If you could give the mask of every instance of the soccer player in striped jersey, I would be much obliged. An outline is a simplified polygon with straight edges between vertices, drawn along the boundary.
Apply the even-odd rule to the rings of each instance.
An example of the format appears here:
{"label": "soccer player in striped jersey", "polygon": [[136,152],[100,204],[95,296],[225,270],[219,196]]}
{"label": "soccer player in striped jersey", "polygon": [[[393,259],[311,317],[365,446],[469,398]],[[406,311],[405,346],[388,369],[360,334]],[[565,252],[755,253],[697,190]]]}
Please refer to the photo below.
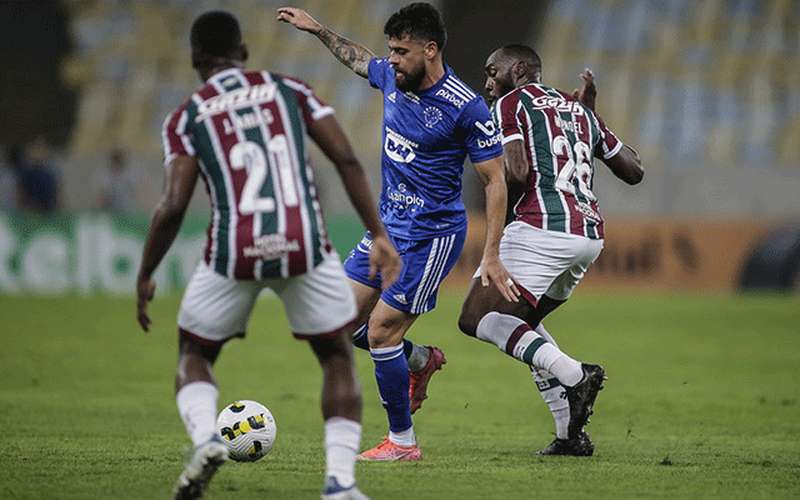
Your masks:
{"label": "soccer player in striped jersey", "polygon": [[584,86],[571,95],[541,83],[541,60],[532,48],[521,45],[508,45],[493,52],[485,63],[486,89],[494,100],[493,113],[501,133],[511,200],[515,200],[513,221],[505,228],[500,247],[500,256],[525,300],[511,304],[492,289],[478,286],[475,279],[463,306],[458,326],[464,333],[493,344],[509,355],[530,366],[541,394],[553,414],[556,425],[556,439],[539,453],[547,455],[592,455],[594,447],[584,429],[604,379],[604,370],[600,366],[581,363],[563,353],[541,323],[545,316],[564,303],[603,249],[604,223],[593,191],[594,159],[599,157],[618,178],[629,184],[639,183],[644,175],[638,154],[614,135],[594,111],[595,89],[591,72],[583,73]]}
{"label": "soccer player in striped jersey", "polygon": [[151,276],[174,240],[199,176],[203,179],[211,201],[212,213],[204,255],[186,289],[178,315],[179,355],[176,384],[177,407],[196,449],[176,485],[176,499],[199,498],[216,470],[227,458],[226,449],[215,429],[218,391],[211,370],[226,340],[244,336],[249,317],[260,291],[270,287],[281,299],[295,337],[308,340],[323,370],[322,412],[325,420],[326,477],[322,498],[364,499],[355,484],[354,465],[360,442],[361,395],[353,363],[348,326],[356,317],[355,301],[340,260],[328,240],[307,155],[307,134],[335,165],[350,199],[368,230],[374,235],[369,259],[372,273],[381,272],[388,287],[396,278],[402,264],[375,211],[367,179],[330,107],[319,99],[308,85],[294,78],[265,71],[244,71],[247,53],[236,18],[226,12],[214,11],[198,16],[191,28],[192,63],[204,84],[166,118],[163,131],[166,170],[164,194],[155,211],[143,253],[137,286],[139,323],[146,332],[151,324],[146,310],[156,288]]}
{"label": "soccer player in striped jersey", "polygon": [[370,50],[331,31],[298,8],[279,8],[278,19],[317,36],[340,61],[383,93],[382,172],[380,215],[403,259],[404,269],[395,285],[381,292],[381,280],[367,277],[366,256],[373,241],[369,232],[351,253],[344,266],[355,292],[362,326],[355,331],[354,344],[370,350],[380,393],[389,419],[389,434],[379,445],[360,454],[359,459],[375,461],[418,460],[422,455],[417,443],[410,414],[425,400],[428,381],[445,361],[440,349],[415,345],[403,338],[418,316],[434,308],[439,285],[456,262],[466,235],[466,213],[460,197],[464,158],[468,155],[485,183],[488,226],[481,268],[484,287],[491,283],[506,300],[518,301],[515,287],[496,255],[505,215],[506,189],[501,158],[500,139],[484,101],[458,78],[441,60],[447,34],[439,12],[428,3],[412,3],[391,16],[383,29],[388,38],[389,57],[376,57]]}

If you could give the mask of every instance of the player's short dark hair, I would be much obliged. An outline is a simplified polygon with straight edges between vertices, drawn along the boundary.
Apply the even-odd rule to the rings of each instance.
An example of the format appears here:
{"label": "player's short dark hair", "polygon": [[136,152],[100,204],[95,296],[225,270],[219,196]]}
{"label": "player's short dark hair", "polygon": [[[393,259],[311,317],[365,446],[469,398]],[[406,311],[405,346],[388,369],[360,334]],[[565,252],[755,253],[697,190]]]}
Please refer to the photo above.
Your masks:
{"label": "player's short dark hair", "polygon": [[199,16],[194,22],[191,28],[190,39],[192,49],[204,55],[220,57],[228,57],[242,45],[242,37],[240,27],[237,18],[226,11],[209,11]]}
{"label": "player's short dark hair", "polygon": [[435,41],[440,51],[444,49],[447,39],[447,34],[445,26],[439,11],[431,4],[424,2],[414,2],[402,8],[391,16],[387,21],[384,28],[384,33],[390,37],[400,39],[407,35],[414,39],[425,41]]}
{"label": "player's short dark hair", "polygon": [[541,72],[542,66],[542,62],[540,57],[534,49],[526,45],[520,44],[510,44],[502,47],[502,51],[504,55],[518,61],[522,61],[530,65],[533,69]]}

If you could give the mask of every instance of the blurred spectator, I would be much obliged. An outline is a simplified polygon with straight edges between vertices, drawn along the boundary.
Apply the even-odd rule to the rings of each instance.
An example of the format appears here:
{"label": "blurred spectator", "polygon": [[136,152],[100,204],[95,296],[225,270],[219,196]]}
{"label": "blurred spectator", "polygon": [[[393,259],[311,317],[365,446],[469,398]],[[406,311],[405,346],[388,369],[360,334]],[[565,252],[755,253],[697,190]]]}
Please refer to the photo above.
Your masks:
{"label": "blurred spectator", "polygon": [[19,181],[19,204],[20,208],[46,213],[51,213],[57,210],[59,206],[59,179],[56,168],[52,164],[50,160],[50,149],[44,137],[39,137],[28,147],[27,156],[20,155],[16,169]]}
{"label": "blurred spectator", "polygon": [[22,156],[22,147],[19,145],[12,145],[7,150],[5,162],[0,163],[0,210],[6,211],[13,210],[18,208],[18,192],[19,186],[17,172],[17,167],[21,162]]}
{"label": "blurred spectator", "polygon": [[96,204],[99,209],[117,213],[129,213],[136,210],[139,184],[139,180],[135,170],[129,169],[126,152],[121,149],[115,149],[110,152],[106,167],[95,172],[94,185],[97,196]]}

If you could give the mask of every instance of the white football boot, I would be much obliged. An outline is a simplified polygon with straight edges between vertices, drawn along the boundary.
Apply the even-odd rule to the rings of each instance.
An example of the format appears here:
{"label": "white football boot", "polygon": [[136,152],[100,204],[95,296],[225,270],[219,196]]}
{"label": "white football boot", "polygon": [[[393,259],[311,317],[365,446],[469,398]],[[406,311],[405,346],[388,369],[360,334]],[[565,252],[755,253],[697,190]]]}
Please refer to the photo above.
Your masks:
{"label": "white football boot", "polygon": [[371,500],[358,489],[355,483],[347,488],[341,487],[335,477],[332,476],[327,478],[324,490],[321,495],[321,500]]}
{"label": "white football boot", "polygon": [[196,447],[184,470],[179,477],[175,489],[175,500],[193,500],[201,498],[209,482],[218,469],[228,458],[228,452],[226,446],[216,434],[208,441]]}

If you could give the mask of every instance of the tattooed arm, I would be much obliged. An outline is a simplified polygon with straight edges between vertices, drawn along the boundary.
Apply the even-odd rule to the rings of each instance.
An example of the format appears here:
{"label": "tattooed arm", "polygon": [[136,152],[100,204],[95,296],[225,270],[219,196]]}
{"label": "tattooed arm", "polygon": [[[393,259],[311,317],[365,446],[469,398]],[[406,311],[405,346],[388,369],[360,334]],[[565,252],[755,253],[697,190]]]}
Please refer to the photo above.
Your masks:
{"label": "tattooed arm", "polygon": [[327,28],[323,27],[316,35],[331,52],[336,56],[338,60],[348,67],[361,77],[367,78],[369,61],[376,56],[370,50],[339,35]]}
{"label": "tattooed arm", "polygon": [[367,78],[369,61],[375,56],[373,52],[361,45],[351,41],[327,28],[317,21],[304,10],[290,7],[283,7],[278,9],[278,20],[293,25],[298,29],[313,34],[318,37],[337,59],[360,76]]}

